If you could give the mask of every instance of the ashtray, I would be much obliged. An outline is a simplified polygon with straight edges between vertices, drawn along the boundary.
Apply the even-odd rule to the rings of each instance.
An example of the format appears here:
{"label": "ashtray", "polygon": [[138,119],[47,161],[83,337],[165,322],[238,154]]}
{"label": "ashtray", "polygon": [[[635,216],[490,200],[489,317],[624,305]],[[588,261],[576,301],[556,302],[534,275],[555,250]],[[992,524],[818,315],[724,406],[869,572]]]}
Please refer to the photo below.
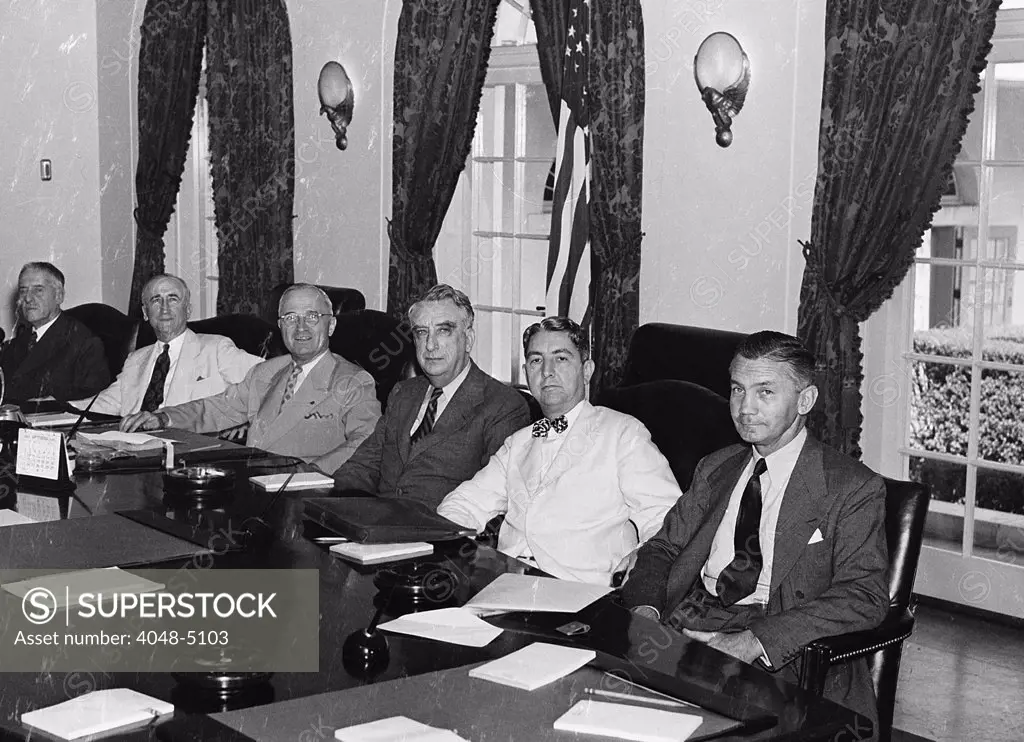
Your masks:
{"label": "ashtray", "polygon": [[213,466],[187,466],[173,469],[165,472],[164,477],[165,487],[177,490],[220,490],[232,488],[235,480],[235,473],[231,470]]}

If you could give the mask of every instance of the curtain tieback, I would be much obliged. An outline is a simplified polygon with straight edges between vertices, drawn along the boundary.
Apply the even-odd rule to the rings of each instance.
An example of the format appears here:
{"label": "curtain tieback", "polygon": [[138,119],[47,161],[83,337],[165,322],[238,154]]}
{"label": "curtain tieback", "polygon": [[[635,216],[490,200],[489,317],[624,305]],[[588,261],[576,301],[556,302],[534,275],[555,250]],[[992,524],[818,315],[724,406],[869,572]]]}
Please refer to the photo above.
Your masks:
{"label": "curtain tieback", "polygon": [[160,230],[150,222],[142,218],[140,214],[140,207],[136,207],[133,211],[133,215],[139,231],[142,232],[143,237],[149,240],[158,240],[162,241],[166,229]]}
{"label": "curtain tieback", "polygon": [[433,260],[432,250],[424,255],[415,253],[409,250],[398,235],[392,219],[385,219],[387,226],[387,231],[393,251],[404,261],[411,263],[427,263]]}

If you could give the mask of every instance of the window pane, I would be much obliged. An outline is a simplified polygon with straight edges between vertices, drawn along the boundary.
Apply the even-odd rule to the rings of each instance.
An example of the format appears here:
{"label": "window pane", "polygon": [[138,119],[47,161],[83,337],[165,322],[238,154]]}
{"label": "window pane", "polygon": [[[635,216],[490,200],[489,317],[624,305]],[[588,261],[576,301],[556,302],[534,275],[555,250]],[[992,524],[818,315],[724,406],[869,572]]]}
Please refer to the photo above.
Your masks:
{"label": "window pane", "polygon": [[1024,373],[983,368],[981,380],[979,455],[986,460],[1008,464],[1024,464],[1024,387]]}
{"label": "window pane", "polygon": [[499,313],[477,309],[475,322],[477,337],[472,355],[479,366],[499,381],[511,382],[511,343],[512,315],[505,313]]}
{"label": "window pane", "polygon": [[474,305],[479,304],[506,307],[512,307],[513,267],[514,254],[512,238],[495,238],[474,236],[475,248],[470,259],[463,261],[462,271],[466,284],[469,288],[467,292]]}
{"label": "window pane", "polygon": [[914,327],[913,352],[944,356],[969,358],[972,351],[973,327],[973,294],[975,269],[970,267],[924,264],[915,265]]}
{"label": "window pane", "polygon": [[951,463],[917,457],[910,457],[910,480],[926,484],[930,488],[932,498],[925,525],[924,543],[930,546],[959,553],[962,549],[963,533],[963,506],[966,489],[966,469],[965,465]]}
{"label": "window pane", "polygon": [[965,287],[973,300],[973,306],[969,306],[966,311],[967,319],[971,322],[976,313],[981,312],[985,336],[983,356],[986,360],[1017,364],[1024,364],[1024,270],[987,269],[982,272],[983,280],[982,285],[977,287],[971,286]]}
{"label": "window pane", "polygon": [[550,201],[545,202],[545,190],[551,170],[551,164],[545,163],[530,162],[524,164],[525,177],[521,192],[522,196],[521,205],[523,216],[522,231],[526,233],[547,235],[550,230],[551,210]]}
{"label": "window pane", "polygon": [[977,556],[1015,564],[1024,564],[1024,475],[979,468],[974,516],[974,540],[973,553]]}
{"label": "window pane", "polygon": [[521,242],[521,273],[520,294],[517,308],[544,312],[548,248],[548,241],[524,239]]}
{"label": "window pane", "polygon": [[980,161],[982,152],[982,123],[984,107],[984,92],[985,76],[989,70],[984,70],[980,77],[979,84],[981,88],[974,98],[974,109],[970,116],[965,134],[962,141],[961,150],[957,158],[958,161]]}
{"label": "window pane", "polygon": [[474,166],[479,176],[475,181],[476,204],[476,212],[473,229],[480,231],[513,233],[514,229],[514,199],[516,198],[514,184],[514,164],[510,162],[498,162],[496,163],[478,163]]}
{"label": "window pane", "polygon": [[1001,160],[1024,160],[1024,134],[1021,130],[1020,122],[1024,119],[1024,63],[1002,63],[995,65],[996,91],[996,101],[995,158]]}
{"label": "window pane", "polygon": [[525,156],[530,157],[554,157],[556,138],[556,131],[546,91],[543,85],[527,85],[525,97],[526,111],[526,143]]}
{"label": "window pane", "polygon": [[967,456],[970,396],[971,367],[936,362],[912,361],[911,366],[911,400],[909,420],[908,443],[912,448],[960,456]]}
{"label": "window pane", "polygon": [[479,157],[513,157],[514,148],[514,86],[508,85],[484,86],[475,136],[478,141],[479,148],[475,150]]}

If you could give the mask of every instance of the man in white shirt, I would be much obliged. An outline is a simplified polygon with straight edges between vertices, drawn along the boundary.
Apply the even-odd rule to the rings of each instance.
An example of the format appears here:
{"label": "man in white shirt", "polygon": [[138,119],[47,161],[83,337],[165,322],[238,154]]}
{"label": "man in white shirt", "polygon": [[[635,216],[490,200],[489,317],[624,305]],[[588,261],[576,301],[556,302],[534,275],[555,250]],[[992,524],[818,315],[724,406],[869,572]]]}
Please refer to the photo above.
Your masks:
{"label": "man in white shirt", "polygon": [[[747,445],[734,445],[708,455],[698,464],[689,490],[667,514],[662,529],[639,550],[636,565],[622,591],[623,602],[635,612],[656,619],[688,636],[751,663],[756,661],[794,683],[798,681],[798,658],[804,645],[820,637],[872,629],[884,618],[888,605],[888,556],[884,523],[885,491],[882,479],[862,464],[819,442],[805,430],[806,417],[816,401],[815,360],[797,338],[767,330],[749,336],[740,344],[730,368],[732,387],[730,407],[735,428]],[[873,690],[864,659],[835,666],[826,682],[826,697],[876,719]]]}
{"label": "man in white shirt", "polygon": [[[98,394],[91,408],[92,412],[124,416],[142,411],[152,412],[163,406],[171,406],[221,393],[230,384],[240,382],[252,367],[263,359],[237,348],[231,340],[221,335],[196,334],[186,327],[191,311],[189,289],[183,280],[173,275],[164,274],[152,277],[144,287],[141,295],[143,317],[152,327],[156,336],[155,344],[134,351],[126,358],[122,371],[111,385]],[[89,398],[72,403],[81,408],[90,405]]]}
{"label": "man in white shirt", "polygon": [[682,494],[666,460],[654,444],[645,426],[633,417],[586,402],[586,391],[594,369],[586,335],[576,323],[566,318],[548,318],[529,327],[524,334],[525,371],[530,391],[538,400],[545,418],[512,434],[481,471],[447,496],[437,510],[440,514],[464,526],[481,530],[493,516],[506,513],[498,538],[498,549],[510,555],[531,560],[541,569],[559,578],[609,585],[615,573],[626,568],[637,546],[658,531],[666,512]]}
{"label": "man in white shirt", "polygon": [[325,472],[334,472],[372,431],[380,413],[373,378],[358,366],[329,351],[329,339],[337,324],[328,297],[320,288],[307,284],[295,284],[284,291],[279,302],[279,324],[288,354],[256,364],[240,383],[230,385],[220,394],[151,412],[141,412],[122,419],[121,430],[150,430],[168,426],[203,432],[214,432],[249,422],[248,445],[279,454],[297,457]]}

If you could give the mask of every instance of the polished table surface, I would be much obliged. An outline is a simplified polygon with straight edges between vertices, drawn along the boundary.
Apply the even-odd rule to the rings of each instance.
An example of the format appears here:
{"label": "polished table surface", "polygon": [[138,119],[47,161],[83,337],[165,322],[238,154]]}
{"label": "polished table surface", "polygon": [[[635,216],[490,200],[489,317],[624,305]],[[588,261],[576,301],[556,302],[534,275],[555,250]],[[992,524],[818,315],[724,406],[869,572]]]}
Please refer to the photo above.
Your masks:
{"label": "polished table surface", "polygon": [[[310,568],[319,570],[320,606],[319,672],[274,674],[268,682],[230,699],[198,695],[181,687],[169,673],[106,673],[96,670],[67,673],[0,673],[0,739],[47,739],[46,735],[31,734],[19,723],[21,713],[60,702],[91,689],[128,687],[176,704],[175,719],[132,733],[125,738],[207,739],[243,739],[204,714],[342,690],[497,658],[538,639],[591,647],[621,659],[640,676],[653,670],[676,677],[680,698],[716,698],[719,704],[745,704],[769,711],[779,719],[775,727],[752,736],[722,737],[726,739],[857,739],[868,723],[848,710],[809,695],[766,672],[729,657],[647,619],[633,616],[609,599],[603,599],[583,611],[578,618],[592,628],[588,633],[570,640],[552,630],[572,617],[552,615],[510,615],[488,619],[508,630],[485,648],[464,647],[389,633],[390,659],[387,667],[369,676],[364,669],[344,666],[341,649],[346,637],[368,625],[383,597],[373,581],[379,567],[354,565],[332,556],[326,547],[313,542],[303,519],[303,497],[325,492],[290,492],[275,497],[248,485],[248,475],[292,471],[294,462],[279,457],[254,455],[220,464],[237,472],[234,496],[223,508],[195,511],[165,496],[162,471],[119,470],[77,474],[74,498],[63,497],[60,516],[73,519],[128,510],[155,513],[164,524],[193,524],[192,537],[218,533],[218,517],[232,532],[241,521],[265,523],[263,530],[249,528],[245,549],[226,551],[222,539],[209,545],[211,554],[204,558],[146,565],[150,567],[275,568]],[[443,605],[461,604],[504,571],[528,572],[528,566],[466,539],[442,546],[436,554],[419,560],[456,577]],[[0,468],[0,507],[17,507],[17,492],[10,467]],[[86,568],[97,564],[61,564],[59,544],[46,567]],[[409,609],[399,602],[385,610],[386,617]]]}

